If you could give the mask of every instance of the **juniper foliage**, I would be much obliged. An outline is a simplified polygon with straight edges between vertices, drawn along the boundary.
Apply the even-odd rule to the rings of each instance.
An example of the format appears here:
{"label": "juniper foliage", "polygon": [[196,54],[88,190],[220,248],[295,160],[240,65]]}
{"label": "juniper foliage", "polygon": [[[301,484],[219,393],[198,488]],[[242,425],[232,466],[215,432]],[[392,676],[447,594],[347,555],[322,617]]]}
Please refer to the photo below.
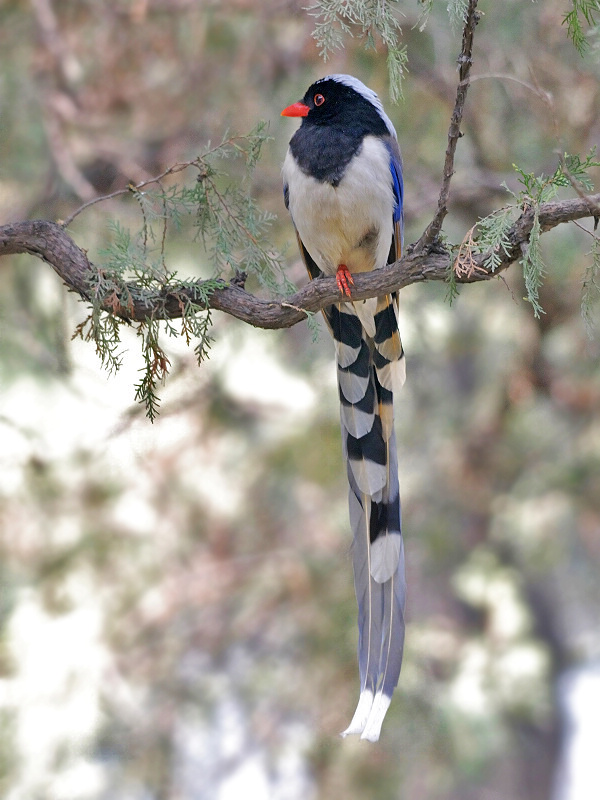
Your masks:
{"label": "juniper foliage", "polygon": [[335,49],[342,49],[346,35],[352,37],[356,30],[363,39],[367,49],[376,49],[376,38],[379,37],[387,49],[387,64],[390,83],[390,96],[393,102],[397,102],[402,96],[402,81],[406,74],[408,57],[406,46],[401,44],[400,39],[402,31],[398,15],[399,11],[397,0],[356,0],[350,3],[345,0],[317,0],[306,9],[316,20],[313,36],[319,48],[320,55],[326,60]]}
{"label": "juniper foliage", "polygon": [[[154,421],[159,409],[158,388],[168,374],[170,363],[162,342],[165,337],[183,336],[189,345],[195,342],[194,351],[199,364],[206,358],[211,342],[211,317],[207,302],[212,291],[242,272],[254,276],[260,285],[273,294],[286,295],[295,288],[285,275],[281,256],[267,238],[274,216],[259,208],[250,191],[251,176],[267,137],[265,124],[261,123],[245,136],[226,134],[217,146],[208,145],[194,160],[176,165],[158,177],[129,188],[129,193],[139,206],[140,226],[134,233],[117,222],[110,223],[111,243],[100,252],[101,265],[93,269],[89,279],[91,307],[88,317],[77,327],[74,335],[93,342],[102,364],[110,373],[118,371],[122,361],[120,334],[122,325],[129,325],[134,305],[146,305],[161,309],[160,302],[175,297],[180,304],[181,317],[176,322],[159,313],[135,324],[140,339],[143,362],[140,379],[135,388],[135,399],[144,404],[148,418]],[[209,280],[182,280],[168,264],[167,249],[170,231],[191,225],[193,238],[201,244],[211,266]],[[237,182],[223,169],[222,162],[233,159],[243,163],[243,175]],[[166,177],[179,173],[191,174],[192,181],[167,185]]]}
{"label": "juniper foliage", "polygon": [[[576,154],[563,153],[553,173],[549,175],[528,172],[513,164],[522,188],[516,193],[504,185],[512,196],[513,201],[479,220],[460,246],[452,269],[449,273],[447,298],[452,302],[458,293],[457,275],[468,270],[468,265],[474,255],[484,254],[483,267],[493,272],[501,265],[503,255],[508,254],[510,243],[507,233],[523,209],[533,209],[533,222],[528,244],[521,260],[527,300],[531,305],[536,318],[544,313],[539,298],[539,292],[547,271],[542,257],[539,212],[540,204],[554,199],[561,188],[571,188],[580,193],[593,191],[593,183],[589,170],[600,165],[596,158],[596,148],[592,148],[584,159]],[[599,267],[600,253],[597,237],[594,236],[594,244],[591,251],[592,263],[588,269],[584,280],[582,298],[582,312],[588,328],[600,279]]]}
{"label": "juniper foliage", "polygon": [[563,19],[563,24],[567,25],[567,33],[580,55],[584,55],[589,46],[589,40],[584,27],[585,22],[592,30],[596,25],[596,16],[600,16],[600,0],[571,0],[572,9],[566,13]]}

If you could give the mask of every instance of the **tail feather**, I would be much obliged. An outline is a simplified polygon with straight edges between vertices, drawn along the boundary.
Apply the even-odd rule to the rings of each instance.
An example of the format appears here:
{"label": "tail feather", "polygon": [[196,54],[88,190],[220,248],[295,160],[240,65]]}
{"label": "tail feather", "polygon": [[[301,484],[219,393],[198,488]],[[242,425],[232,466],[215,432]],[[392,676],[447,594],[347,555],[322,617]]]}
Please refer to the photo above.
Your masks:
{"label": "tail feather", "polygon": [[383,636],[380,666],[380,684],[374,697],[368,716],[360,737],[372,741],[378,741],[382,724],[400,675],[403,653],[405,628],[404,615],[405,600],[404,553],[401,545],[397,571],[386,583],[381,585],[386,595],[384,601],[384,619],[382,625]]}
{"label": "tail feather", "polygon": [[[354,303],[328,309],[327,318],[335,337],[338,366],[343,449],[347,464],[350,520],[354,536],[352,549],[355,587],[358,605],[360,696],[354,717],[343,735],[355,733],[368,740],[376,741],[400,673],[403,652],[405,595],[404,556],[400,520],[400,505],[397,457],[393,423],[393,390],[402,385],[404,374],[404,356],[398,331],[396,297],[389,296],[376,299],[369,308],[373,313],[370,324],[364,325],[368,308],[361,304],[360,315]],[[361,338],[359,346],[357,335],[359,329]]]}
{"label": "tail feather", "polygon": [[360,320],[351,306],[337,304],[324,309],[324,315],[333,335],[336,346],[336,356],[338,367],[349,367],[356,359],[362,346],[362,326]]}
{"label": "tail feather", "polygon": [[396,294],[377,298],[377,309],[375,317],[375,325],[374,348],[373,361],[381,386],[392,392],[400,390],[405,382],[406,373],[404,353],[398,328],[398,296]]}
{"label": "tail feather", "polygon": [[362,399],[354,403],[346,399],[341,388],[339,388],[340,410],[342,424],[347,431],[355,438],[360,438],[366,435],[372,429],[375,415],[376,392],[372,381],[370,381]]}
{"label": "tail feather", "polygon": [[352,304],[354,311],[361,323],[364,334],[371,339],[376,336],[376,329],[375,318],[377,310],[378,298],[371,298],[360,301],[356,301]]}
{"label": "tail feather", "polygon": [[[380,658],[380,649],[383,632],[381,627],[383,622],[383,615],[382,594],[370,578],[370,558],[368,546],[368,531],[363,529],[368,518],[361,507],[360,517],[355,517],[355,523],[362,528],[362,541],[356,539],[353,544],[353,558],[355,569],[355,587],[359,603],[359,669],[361,680],[361,691],[368,690],[374,694],[377,688],[377,680]],[[352,488],[349,494],[353,494]]]}
{"label": "tail feather", "polygon": [[367,391],[371,378],[371,356],[367,341],[363,340],[359,350],[354,361],[345,366],[338,365],[338,379],[339,389],[349,403],[359,403],[364,397]]}

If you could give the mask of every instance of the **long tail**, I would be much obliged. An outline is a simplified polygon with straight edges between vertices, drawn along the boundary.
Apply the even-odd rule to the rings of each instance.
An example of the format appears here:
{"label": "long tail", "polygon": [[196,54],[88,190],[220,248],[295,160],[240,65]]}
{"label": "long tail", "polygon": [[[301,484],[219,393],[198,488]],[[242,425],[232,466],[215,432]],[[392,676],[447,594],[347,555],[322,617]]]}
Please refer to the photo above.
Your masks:
{"label": "long tail", "polygon": [[354,581],[358,607],[359,644],[358,651],[361,686],[359,701],[352,721],[342,735],[361,734],[361,738],[376,742],[400,674],[404,640],[405,583],[403,542],[401,533],[398,470],[394,429],[393,394],[404,382],[404,356],[398,331],[397,296],[388,296],[350,304],[339,304],[326,310],[336,345],[343,449],[347,464],[350,520],[354,535],[353,546]]}

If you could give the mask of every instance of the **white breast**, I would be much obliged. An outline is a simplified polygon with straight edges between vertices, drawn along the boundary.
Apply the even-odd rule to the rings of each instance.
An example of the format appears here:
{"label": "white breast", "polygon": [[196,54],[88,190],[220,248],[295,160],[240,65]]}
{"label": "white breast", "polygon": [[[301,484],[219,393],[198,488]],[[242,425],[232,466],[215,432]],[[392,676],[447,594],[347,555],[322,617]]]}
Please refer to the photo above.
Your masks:
{"label": "white breast", "polygon": [[[367,136],[363,141],[362,147],[350,162],[337,188],[326,182],[320,182],[302,172],[288,150],[283,167],[283,177],[289,188],[289,209],[295,226],[304,245],[321,270],[332,276],[340,264],[346,265],[351,272],[362,272],[386,265],[393,233],[394,197],[390,172],[390,154],[383,142],[376,137]],[[369,248],[364,245],[365,237],[371,235]]]}

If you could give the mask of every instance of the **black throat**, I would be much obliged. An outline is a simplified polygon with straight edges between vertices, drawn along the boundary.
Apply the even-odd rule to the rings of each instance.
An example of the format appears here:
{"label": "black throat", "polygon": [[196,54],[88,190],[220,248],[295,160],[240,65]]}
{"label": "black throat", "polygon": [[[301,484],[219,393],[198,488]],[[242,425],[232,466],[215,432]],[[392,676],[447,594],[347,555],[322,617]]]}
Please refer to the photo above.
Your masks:
{"label": "black throat", "polygon": [[290,148],[293,155],[303,172],[321,182],[327,182],[337,188],[350,161],[361,149],[363,138],[362,132],[334,125],[326,126],[303,124],[294,135],[290,142]]}

